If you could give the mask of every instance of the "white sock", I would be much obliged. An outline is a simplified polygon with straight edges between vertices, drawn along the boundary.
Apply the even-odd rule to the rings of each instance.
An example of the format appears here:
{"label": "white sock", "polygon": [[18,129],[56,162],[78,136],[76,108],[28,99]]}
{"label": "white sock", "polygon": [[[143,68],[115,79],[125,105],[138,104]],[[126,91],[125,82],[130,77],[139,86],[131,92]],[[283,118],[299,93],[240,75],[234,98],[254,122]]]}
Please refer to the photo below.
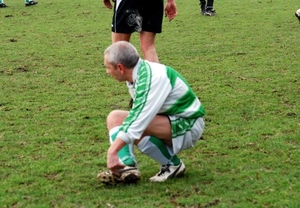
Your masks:
{"label": "white sock", "polygon": [[[156,145],[150,141],[151,136],[145,136],[139,143],[137,146],[141,152],[145,154],[154,160],[158,162],[162,165],[164,165],[169,164],[174,165],[173,161],[173,153],[172,149],[165,145],[161,145],[161,149]],[[164,152],[166,154],[163,154],[163,150]],[[175,156],[176,158],[178,157],[176,156]]]}

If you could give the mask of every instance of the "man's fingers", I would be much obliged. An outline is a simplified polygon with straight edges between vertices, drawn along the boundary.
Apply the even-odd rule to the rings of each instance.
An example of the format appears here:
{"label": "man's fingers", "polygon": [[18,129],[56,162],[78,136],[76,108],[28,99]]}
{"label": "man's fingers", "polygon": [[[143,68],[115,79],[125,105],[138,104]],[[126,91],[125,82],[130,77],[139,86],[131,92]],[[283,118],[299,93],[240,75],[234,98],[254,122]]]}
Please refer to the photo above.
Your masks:
{"label": "man's fingers", "polygon": [[109,167],[109,168],[112,172],[114,174],[118,176],[120,176],[120,174],[119,170],[124,169],[125,165],[121,164],[119,164],[113,167]]}
{"label": "man's fingers", "polygon": [[111,168],[112,173],[117,176],[118,176],[122,175],[116,170],[112,170]]}
{"label": "man's fingers", "polygon": [[175,9],[166,8],[165,11],[165,17],[168,17],[169,21],[173,20],[176,16],[177,14],[177,10]]}
{"label": "man's fingers", "polygon": [[177,14],[178,13],[167,14],[166,12],[165,16],[168,17],[169,21],[173,20],[176,16]]}
{"label": "man's fingers", "polygon": [[[110,9],[112,9],[112,5],[110,1],[111,0],[103,0],[103,2],[104,6]],[[114,2],[114,0],[111,1]]]}

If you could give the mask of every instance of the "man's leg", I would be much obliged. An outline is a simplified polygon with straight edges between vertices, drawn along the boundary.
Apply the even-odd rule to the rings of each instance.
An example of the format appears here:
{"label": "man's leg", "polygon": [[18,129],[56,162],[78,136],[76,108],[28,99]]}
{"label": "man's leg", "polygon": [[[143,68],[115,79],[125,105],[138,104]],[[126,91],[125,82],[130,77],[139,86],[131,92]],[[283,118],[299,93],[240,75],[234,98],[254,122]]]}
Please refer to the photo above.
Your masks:
{"label": "man's leg", "polygon": [[144,59],[145,59],[152,62],[157,62],[158,64],[159,60],[156,52],[155,45],[155,41],[156,33],[149,32],[143,31],[140,34],[140,46],[143,53]]}
{"label": "man's leg", "polygon": [[36,5],[38,2],[31,0],[25,0],[25,6],[29,6]]}
{"label": "man's leg", "polygon": [[0,8],[8,7],[6,5],[6,3],[5,5],[3,0],[0,0]]}
{"label": "man's leg", "polygon": [[[138,140],[134,142],[140,150],[142,152],[154,160],[161,164],[161,168],[159,172],[149,180],[152,182],[162,182],[169,179],[183,175],[185,170],[185,167],[182,161],[173,153],[172,146],[172,140],[171,127],[170,122],[168,117],[160,115],[156,115],[144,132],[143,136]],[[120,126],[128,115],[128,111],[116,110],[111,112],[107,119],[107,128],[111,131],[118,126]],[[131,158],[128,150],[126,155],[121,156],[127,158]],[[118,155],[120,158],[120,151]],[[154,135],[152,136],[146,136],[148,135]]]}
{"label": "man's leg", "polygon": [[118,33],[112,32],[112,43],[114,43],[120,41],[125,41],[129,42],[130,40],[131,34],[122,33]]}
{"label": "man's leg", "polygon": [[[160,171],[154,176],[150,178],[150,182],[162,182],[169,179],[183,175],[185,171],[185,166],[183,163],[176,155],[178,153],[182,150],[190,148],[194,146],[199,139],[203,132],[205,124],[202,118],[197,118],[193,119],[183,118],[175,116],[156,116],[150,124],[146,130],[144,134],[149,135],[158,134],[157,138],[151,137],[151,139],[144,141],[145,137],[139,140],[138,146],[141,146],[144,142],[148,142],[143,146],[145,146],[141,151],[148,155],[150,157],[154,159],[157,152],[153,155],[150,153],[155,151],[155,148],[159,149],[166,159],[170,159],[167,161],[155,160],[162,164]],[[168,129],[172,127],[172,135],[168,135]],[[144,150],[148,148],[149,149],[148,153]],[[167,117],[167,121],[163,118]],[[160,132],[165,130],[167,132]],[[158,138],[163,138],[163,140],[159,139]]]}
{"label": "man's leg", "polygon": [[[124,165],[125,165],[124,169],[119,170],[120,176],[118,176],[114,175],[111,171],[108,171],[100,172],[97,177],[99,180],[105,184],[112,184],[112,185],[120,183],[136,183],[139,179],[140,181],[140,173],[137,167],[137,163],[135,159],[133,147],[133,144],[126,144],[118,153],[119,161]],[[109,131],[109,136],[110,144],[112,144],[116,138],[119,131],[120,126],[125,118],[123,114],[118,115],[118,113],[113,113],[116,111],[113,111],[107,118],[107,127]]]}
{"label": "man's leg", "polygon": [[216,12],[213,8],[214,0],[208,0],[207,3],[205,15],[208,16],[215,16],[216,14]]}
{"label": "man's leg", "polygon": [[167,146],[159,139],[153,136],[146,136],[142,139],[141,139],[137,146],[141,152],[145,154],[162,165],[170,164],[171,165],[178,165],[180,164],[180,160],[177,156],[173,154],[172,148]]}
{"label": "man's leg", "polygon": [[204,15],[206,11],[206,1],[204,0],[200,0],[200,11],[202,15]]}
{"label": "man's leg", "polygon": [[213,10],[213,6],[214,0],[207,0],[207,7],[206,5],[207,12],[209,10]]}
{"label": "man's leg", "polygon": [[[118,153],[118,155],[120,162],[126,166],[135,167],[137,166],[137,163],[135,159],[134,152],[133,144],[126,144]],[[109,131],[109,136],[110,144],[112,144],[116,138],[117,135],[119,131],[119,127],[121,126],[117,126]]]}
{"label": "man's leg", "polygon": [[[156,115],[150,124],[149,124],[141,138],[143,139],[144,136],[149,135],[159,138],[161,140],[167,145],[171,147],[172,145],[172,138],[171,127],[169,119],[167,116],[160,115]],[[121,126],[123,122],[128,115],[128,111],[120,110],[114,110],[108,115],[107,120],[107,127],[109,131],[112,129],[117,126]],[[134,142],[137,145],[139,143],[139,139]]]}
{"label": "man's leg", "polygon": [[154,176],[150,178],[150,182],[163,182],[169,179],[175,178],[183,175],[185,171],[185,166],[181,160],[176,156],[178,155],[174,155],[173,152],[172,148],[166,145],[165,145],[163,141],[153,136],[145,136],[137,145],[141,152],[145,154],[162,165],[159,172]]}

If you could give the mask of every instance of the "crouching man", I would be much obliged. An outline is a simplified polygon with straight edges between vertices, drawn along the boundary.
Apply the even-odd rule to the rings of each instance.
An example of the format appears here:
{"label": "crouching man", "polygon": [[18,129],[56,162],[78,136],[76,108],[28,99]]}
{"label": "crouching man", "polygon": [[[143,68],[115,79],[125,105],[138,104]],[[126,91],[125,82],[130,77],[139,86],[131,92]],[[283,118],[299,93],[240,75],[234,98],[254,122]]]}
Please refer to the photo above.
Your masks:
{"label": "crouching man", "polygon": [[125,82],[134,101],[132,108],[129,112],[122,110],[115,110],[110,113],[107,118],[107,127],[109,132],[110,146],[107,153],[107,167],[109,171],[98,173],[98,179],[105,184],[128,183],[136,183],[140,178],[140,173],[137,166],[137,162],[133,152],[133,147],[135,144],[140,151],[159,163],[161,166],[159,172],[149,179],[152,182],[162,182],[175,177],[182,176],[185,171],[185,166],[183,162],[177,155],[181,150],[192,148],[202,135],[204,128],[204,122],[203,117],[205,113],[203,106],[185,79],[176,71],[170,67],[162,64],[150,62],[141,59],[135,47],[127,41],[120,41],[113,44],[106,49],[104,53],[104,63],[107,73],[120,82]]}

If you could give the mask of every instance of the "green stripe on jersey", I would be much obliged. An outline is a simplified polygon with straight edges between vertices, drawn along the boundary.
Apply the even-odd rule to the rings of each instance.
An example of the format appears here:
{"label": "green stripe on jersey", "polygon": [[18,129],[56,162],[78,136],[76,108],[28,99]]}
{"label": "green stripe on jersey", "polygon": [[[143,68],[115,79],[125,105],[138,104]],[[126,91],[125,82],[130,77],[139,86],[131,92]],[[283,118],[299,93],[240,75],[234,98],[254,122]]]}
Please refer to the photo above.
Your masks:
{"label": "green stripe on jersey", "polygon": [[190,116],[188,117],[192,118],[203,117],[205,114],[205,110],[202,104],[201,104],[198,109],[198,110],[194,112],[196,113],[194,113]]}
{"label": "green stripe on jersey", "polygon": [[170,81],[172,88],[173,89],[175,85],[177,77],[178,78],[180,78],[189,88],[189,85],[187,81],[176,71],[172,68],[168,66],[166,66],[167,75]]}
{"label": "green stripe on jersey", "polygon": [[[182,113],[194,103],[197,98],[191,90],[188,90],[185,94],[172,105],[168,110],[164,112],[164,114],[169,115],[173,115]],[[190,99],[193,98],[195,99]]]}
{"label": "green stripe on jersey", "polygon": [[[135,93],[135,97],[134,106],[136,110],[134,111],[129,111],[129,115],[128,116],[123,123],[120,129],[120,131],[122,131],[127,132],[132,123],[137,119],[142,111],[146,104],[148,99],[148,95],[151,88],[152,76],[152,72],[149,65],[144,61],[142,61],[138,71],[138,76],[139,78],[135,84],[136,88]],[[143,82],[143,85],[138,84]]]}
{"label": "green stripe on jersey", "polygon": [[[162,114],[170,115],[179,114],[185,112],[185,110],[189,108],[198,99],[186,80],[176,71],[172,68],[168,66],[166,66],[167,75],[170,81],[172,88],[173,89],[176,83],[177,79],[179,79],[185,83],[188,88],[188,91],[179,99],[166,111]],[[205,113],[203,105],[200,105],[199,109],[188,118],[190,118],[203,117]],[[190,99],[193,98],[195,99]]]}

